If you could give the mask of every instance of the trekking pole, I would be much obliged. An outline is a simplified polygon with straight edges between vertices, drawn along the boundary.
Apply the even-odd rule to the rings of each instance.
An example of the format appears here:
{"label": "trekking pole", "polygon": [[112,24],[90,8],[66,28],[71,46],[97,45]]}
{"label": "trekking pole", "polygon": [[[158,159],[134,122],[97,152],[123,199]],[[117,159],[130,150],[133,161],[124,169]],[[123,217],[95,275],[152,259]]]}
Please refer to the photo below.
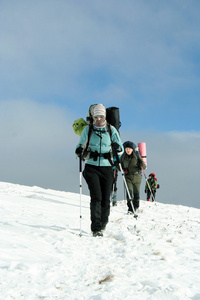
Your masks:
{"label": "trekking pole", "polygon": [[152,196],[154,203],[155,201],[155,199],[152,191],[148,181],[145,173],[143,168],[142,168],[145,179],[147,184]]}
{"label": "trekking pole", "polygon": [[80,182],[80,233],[79,235],[81,238],[82,234],[82,221],[81,223],[82,219],[82,214],[81,210],[82,206],[81,200],[82,194],[82,158],[80,154],[79,161],[79,166]]}
{"label": "trekking pole", "polygon": [[117,169],[115,168],[113,172],[114,178],[112,189],[112,203],[113,207],[115,205],[117,205]]}
{"label": "trekking pole", "polygon": [[113,205],[114,194],[115,184],[115,169],[113,172],[113,176],[114,180],[112,186],[112,188],[111,199]]}
{"label": "trekking pole", "polygon": [[111,198],[112,202],[112,206],[114,202],[114,194],[115,184],[113,183],[112,192],[112,196]]}

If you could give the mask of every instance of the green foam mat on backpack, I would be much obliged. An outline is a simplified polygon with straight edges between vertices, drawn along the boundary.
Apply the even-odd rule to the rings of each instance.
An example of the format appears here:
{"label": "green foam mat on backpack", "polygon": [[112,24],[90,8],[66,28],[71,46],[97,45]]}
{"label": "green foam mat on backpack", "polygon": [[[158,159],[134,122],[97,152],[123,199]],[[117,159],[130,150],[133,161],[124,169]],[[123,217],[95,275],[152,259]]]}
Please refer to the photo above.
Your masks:
{"label": "green foam mat on backpack", "polygon": [[87,125],[86,121],[82,118],[78,118],[80,119],[75,120],[72,126],[73,126],[73,129],[76,134],[80,136],[81,136],[83,130]]}

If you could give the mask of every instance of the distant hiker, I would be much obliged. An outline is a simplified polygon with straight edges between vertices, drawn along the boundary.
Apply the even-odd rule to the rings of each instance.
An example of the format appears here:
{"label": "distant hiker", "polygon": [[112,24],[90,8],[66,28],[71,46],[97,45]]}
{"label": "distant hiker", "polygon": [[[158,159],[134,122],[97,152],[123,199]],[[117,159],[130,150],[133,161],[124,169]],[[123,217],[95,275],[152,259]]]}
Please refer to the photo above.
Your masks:
{"label": "distant hiker", "polygon": [[157,179],[155,173],[151,173],[150,175],[149,173],[149,178],[147,180],[145,187],[145,193],[147,193],[147,201],[150,201],[150,198],[152,198],[152,202],[155,201],[156,189],[159,188],[159,184],[157,184]]}
{"label": "distant hiker", "polygon": [[140,187],[142,179],[142,177],[141,170],[146,168],[146,166],[141,157],[139,153],[138,147],[132,142],[130,141],[126,141],[123,145],[125,150],[120,159],[121,164],[124,171],[126,181],[131,198],[131,201],[129,198],[127,192],[127,199],[128,213],[133,213],[133,206],[136,213],[137,212],[139,207],[140,193]]}
{"label": "distant hiker", "polygon": [[76,154],[80,157],[85,157],[85,168],[83,174],[89,188],[91,200],[90,204],[91,220],[91,230],[94,236],[103,236],[102,230],[104,230],[109,220],[110,208],[110,195],[113,182],[112,159],[112,148],[119,152],[123,150],[123,146],[116,128],[108,125],[106,119],[106,110],[105,106],[101,104],[96,104],[93,109],[92,119],[92,124],[85,127],[81,135],[79,143],[76,148]]}

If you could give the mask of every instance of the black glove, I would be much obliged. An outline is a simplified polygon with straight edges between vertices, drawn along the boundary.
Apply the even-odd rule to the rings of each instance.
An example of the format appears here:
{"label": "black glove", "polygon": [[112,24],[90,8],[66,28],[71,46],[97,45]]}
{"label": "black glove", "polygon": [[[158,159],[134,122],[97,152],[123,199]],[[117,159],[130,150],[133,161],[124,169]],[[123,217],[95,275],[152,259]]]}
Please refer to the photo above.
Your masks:
{"label": "black glove", "polygon": [[76,153],[78,157],[80,157],[83,151],[83,149],[80,145],[75,151],[75,153]]}
{"label": "black glove", "polygon": [[147,192],[145,188],[145,194]]}
{"label": "black glove", "polygon": [[114,142],[112,144],[112,148],[117,151],[120,151],[118,150],[119,148],[120,147],[118,143]]}
{"label": "black glove", "polygon": [[114,161],[114,166],[117,167],[119,166],[119,161],[115,160],[117,161]]}

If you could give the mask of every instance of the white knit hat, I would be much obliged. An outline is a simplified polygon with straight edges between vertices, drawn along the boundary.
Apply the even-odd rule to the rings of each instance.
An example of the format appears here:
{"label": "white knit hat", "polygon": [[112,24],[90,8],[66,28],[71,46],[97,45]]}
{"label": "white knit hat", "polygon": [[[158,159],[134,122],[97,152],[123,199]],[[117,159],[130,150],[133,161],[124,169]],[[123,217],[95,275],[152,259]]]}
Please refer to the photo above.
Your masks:
{"label": "white knit hat", "polygon": [[101,104],[97,104],[94,108],[93,113],[94,116],[104,115],[102,116],[106,117],[106,110],[105,106]]}

